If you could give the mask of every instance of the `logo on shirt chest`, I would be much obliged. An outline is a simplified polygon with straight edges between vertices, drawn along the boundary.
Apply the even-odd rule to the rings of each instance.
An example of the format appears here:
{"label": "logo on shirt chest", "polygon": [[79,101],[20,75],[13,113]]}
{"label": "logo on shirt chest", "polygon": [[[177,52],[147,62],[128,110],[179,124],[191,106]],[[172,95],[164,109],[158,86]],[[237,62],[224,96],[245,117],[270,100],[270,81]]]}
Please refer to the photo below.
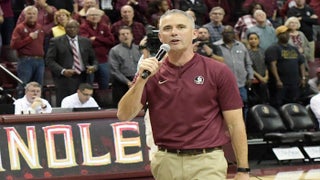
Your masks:
{"label": "logo on shirt chest", "polygon": [[198,85],[202,85],[204,82],[204,77],[202,76],[196,76],[194,79],[194,83]]}

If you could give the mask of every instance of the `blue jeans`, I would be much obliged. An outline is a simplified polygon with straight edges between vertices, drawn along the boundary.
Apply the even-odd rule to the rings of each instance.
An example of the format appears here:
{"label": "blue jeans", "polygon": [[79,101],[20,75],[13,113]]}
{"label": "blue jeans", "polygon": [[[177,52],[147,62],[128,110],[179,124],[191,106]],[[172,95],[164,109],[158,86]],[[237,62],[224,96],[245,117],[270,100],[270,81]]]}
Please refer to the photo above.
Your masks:
{"label": "blue jeans", "polygon": [[248,109],[248,98],[247,91],[246,87],[239,87],[240,96],[241,96],[244,106],[243,109],[243,113],[244,121],[246,121]]}
{"label": "blue jeans", "polygon": [[100,89],[108,89],[109,85],[110,77],[110,67],[109,63],[105,62],[107,63],[102,63],[98,64],[98,69],[95,73],[93,78],[98,82],[99,88]]}
{"label": "blue jeans", "polygon": [[20,58],[17,65],[17,74],[19,78],[23,81],[23,84],[19,84],[17,88],[18,92],[18,97],[22,97],[24,94],[24,85],[32,81],[35,81],[42,85],[43,84],[44,72],[45,68],[44,59],[37,59],[29,57],[23,57],[25,58]]}

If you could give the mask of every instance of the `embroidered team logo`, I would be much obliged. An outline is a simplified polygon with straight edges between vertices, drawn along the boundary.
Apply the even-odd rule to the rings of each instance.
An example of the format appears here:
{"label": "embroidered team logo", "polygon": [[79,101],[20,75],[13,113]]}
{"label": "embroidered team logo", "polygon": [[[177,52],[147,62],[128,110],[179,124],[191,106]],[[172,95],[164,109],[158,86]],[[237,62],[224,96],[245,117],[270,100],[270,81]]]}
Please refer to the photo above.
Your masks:
{"label": "embroidered team logo", "polygon": [[204,77],[200,76],[196,76],[198,77],[195,77],[194,82],[196,84],[203,84],[204,82]]}

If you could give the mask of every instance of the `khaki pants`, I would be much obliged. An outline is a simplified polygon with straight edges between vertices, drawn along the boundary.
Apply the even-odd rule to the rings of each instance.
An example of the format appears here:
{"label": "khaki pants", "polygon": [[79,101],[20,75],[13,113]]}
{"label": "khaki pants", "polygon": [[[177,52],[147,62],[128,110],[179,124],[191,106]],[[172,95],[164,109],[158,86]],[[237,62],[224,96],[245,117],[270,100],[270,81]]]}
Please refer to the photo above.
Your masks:
{"label": "khaki pants", "polygon": [[227,162],[224,156],[223,150],[215,150],[215,151],[208,153],[196,155],[187,155],[179,156],[175,154],[161,151],[157,152],[151,162],[151,170],[153,175],[156,180],[221,180],[226,179],[227,173]]}

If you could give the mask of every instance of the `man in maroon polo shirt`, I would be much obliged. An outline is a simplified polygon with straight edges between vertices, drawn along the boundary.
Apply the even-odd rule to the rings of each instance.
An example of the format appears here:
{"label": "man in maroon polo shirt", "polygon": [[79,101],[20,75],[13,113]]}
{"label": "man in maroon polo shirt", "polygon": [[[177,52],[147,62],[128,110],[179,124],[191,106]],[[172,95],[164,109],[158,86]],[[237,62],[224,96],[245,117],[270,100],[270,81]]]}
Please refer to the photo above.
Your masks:
{"label": "man in maroon polo shirt", "polygon": [[[30,82],[35,81],[42,85],[43,84],[44,70],[45,67],[43,58],[44,54],[44,48],[43,48],[45,33],[41,25],[37,23],[38,13],[38,9],[34,6],[27,6],[23,11],[25,16],[25,20],[21,23],[17,24],[13,32],[11,40],[11,48],[17,50],[18,56],[19,58],[17,66],[17,75],[25,84]],[[18,96],[22,97],[24,93],[24,89],[21,83],[18,87]]]}
{"label": "man in maroon polo shirt", "polygon": [[[134,84],[118,103],[118,118],[123,121],[132,119],[140,112],[144,105],[148,103],[151,124],[155,142],[159,149],[154,155],[151,162],[151,171],[156,180],[181,179],[226,179],[227,171],[227,162],[222,151],[221,146],[231,141],[237,159],[238,173],[234,176],[236,180],[249,180],[248,148],[244,122],[242,115],[242,102],[234,76],[227,66],[211,59],[194,53],[192,42],[197,36],[193,17],[180,10],[168,10],[159,20],[159,38],[161,42],[169,45],[171,49],[168,53],[168,57],[160,62],[154,57],[142,60]],[[140,75],[147,69],[151,75],[145,78]]]}
{"label": "man in maroon polo shirt", "polygon": [[122,19],[114,23],[111,27],[111,31],[115,37],[116,43],[119,43],[119,38],[118,40],[119,34],[119,29],[123,26],[129,26],[132,30],[133,35],[134,39],[134,43],[137,45],[139,45],[140,41],[143,39],[146,34],[146,30],[143,24],[134,20],[134,9],[129,5],[125,5],[121,7],[121,17]]}

